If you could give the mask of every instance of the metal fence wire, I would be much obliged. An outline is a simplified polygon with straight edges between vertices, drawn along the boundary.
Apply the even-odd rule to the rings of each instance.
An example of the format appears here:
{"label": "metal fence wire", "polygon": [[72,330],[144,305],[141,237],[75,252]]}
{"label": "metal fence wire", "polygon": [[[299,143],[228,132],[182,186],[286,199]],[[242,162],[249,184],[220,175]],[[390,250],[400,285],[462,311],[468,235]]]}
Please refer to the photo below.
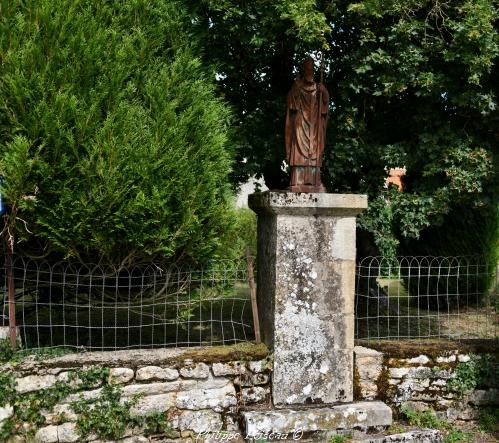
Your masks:
{"label": "metal fence wire", "polygon": [[[17,324],[22,347],[26,349],[34,349],[48,347],[65,347],[89,350],[105,350],[230,344],[254,339],[254,335],[251,317],[251,303],[245,262],[220,261],[200,270],[183,267],[162,268],[158,265],[150,265],[144,268],[118,268],[68,263],[51,263],[17,257],[13,261]],[[0,324],[8,326],[7,270],[4,265],[2,274],[4,299]]]}
{"label": "metal fence wire", "polygon": [[355,333],[357,339],[366,340],[393,339],[391,340],[444,338],[457,340],[462,339],[484,339],[497,338],[499,330],[499,285],[497,265],[491,265],[479,257],[401,257],[394,259],[379,257],[369,257],[362,260],[357,266],[356,279],[356,304]]}
{"label": "metal fence wire", "polygon": [[[158,265],[130,268],[118,268],[68,263],[52,263],[15,256],[12,268],[15,291],[17,327],[21,346],[25,349],[64,347],[85,350],[106,350],[231,344],[255,339],[247,265],[244,260],[215,262],[200,270],[183,267],[164,268]],[[499,330],[499,284],[497,268],[475,257],[402,257],[395,259],[368,257],[357,264],[356,287],[355,338],[359,340],[447,338],[452,339],[497,338]],[[0,281],[2,292],[0,326],[9,326],[8,273],[5,264],[1,269]]]}

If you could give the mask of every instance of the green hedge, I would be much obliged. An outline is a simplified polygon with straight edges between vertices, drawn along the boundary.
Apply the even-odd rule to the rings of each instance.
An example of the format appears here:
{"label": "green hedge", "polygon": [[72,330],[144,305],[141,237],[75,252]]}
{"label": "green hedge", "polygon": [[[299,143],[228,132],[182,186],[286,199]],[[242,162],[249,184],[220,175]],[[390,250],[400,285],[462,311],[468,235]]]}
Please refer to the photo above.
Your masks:
{"label": "green hedge", "polygon": [[151,2],[144,0],[113,1],[77,0],[5,0],[0,2],[0,172],[5,178],[3,189],[10,211],[5,220],[24,253],[51,254],[83,260],[130,264],[160,259],[195,262],[207,259],[219,245],[228,218],[227,180],[231,164],[231,156],[227,148],[227,130],[231,115],[214,90],[214,72],[209,71],[199,62],[197,45],[190,33],[191,20],[179,3],[174,1]]}

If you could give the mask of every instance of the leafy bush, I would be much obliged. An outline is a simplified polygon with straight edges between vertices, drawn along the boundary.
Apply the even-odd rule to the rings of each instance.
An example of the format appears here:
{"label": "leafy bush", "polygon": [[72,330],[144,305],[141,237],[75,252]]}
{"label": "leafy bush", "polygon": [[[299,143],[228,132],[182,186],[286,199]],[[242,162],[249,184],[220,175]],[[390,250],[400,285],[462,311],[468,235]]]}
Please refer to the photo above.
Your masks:
{"label": "leafy bush", "polygon": [[[418,240],[429,227],[438,226],[445,232],[449,218],[462,218],[462,207],[480,217],[481,208],[493,208],[498,202],[499,132],[492,129],[498,126],[498,101],[499,11],[495,0],[410,1],[338,0],[331,2],[285,0],[274,2],[227,0],[188,0],[206,46],[205,57],[220,65],[219,83],[237,115],[237,156],[241,161],[235,164],[234,178],[239,181],[255,174],[262,174],[269,189],[282,189],[289,182],[279,167],[285,157],[283,135],[284,120],[285,98],[305,54],[315,54],[322,49],[325,64],[324,83],[332,95],[324,162],[324,182],[330,192],[368,193],[370,208],[359,217],[360,226],[370,232],[381,255],[397,255],[399,244],[408,240]],[[457,254],[478,254],[475,232],[484,232],[468,218],[453,225],[451,242],[471,245],[471,249]],[[407,167],[404,193],[383,188],[388,167]],[[488,236],[481,236],[480,249],[497,248],[497,236],[490,244]],[[445,253],[426,236],[424,240],[432,255]],[[245,56],[235,58],[234,52]]]}
{"label": "leafy bush", "polygon": [[0,40],[0,104],[0,173],[5,179],[3,189],[11,211],[4,221],[25,251],[95,261],[129,264],[157,259],[199,261],[208,258],[217,247],[228,217],[227,178],[230,171],[230,156],[226,148],[229,111],[216,96],[212,82],[214,75],[203,67],[197,57],[196,45],[189,32],[190,18],[177,1],[153,2],[138,0],[109,2],[48,0],[1,1]]}
{"label": "leafy bush", "polygon": [[102,389],[101,394],[95,402],[81,399],[71,404],[71,407],[78,416],[77,427],[79,433],[84,440],[93,432],[103,439],[110,439],[121,438],[125,432],[127,426],[135,426],[139,424],[141,420],[132,416],[130,410],[137,402],[139,398],[133,398],[129,401],[121,402],[121,388],[107,384]]}

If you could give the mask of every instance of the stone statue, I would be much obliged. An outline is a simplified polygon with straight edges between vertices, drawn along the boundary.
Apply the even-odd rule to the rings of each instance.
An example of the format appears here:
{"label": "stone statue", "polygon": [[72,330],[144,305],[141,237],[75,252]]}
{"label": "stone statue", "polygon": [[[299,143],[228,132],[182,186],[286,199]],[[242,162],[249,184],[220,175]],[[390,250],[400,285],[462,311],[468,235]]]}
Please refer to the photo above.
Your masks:
{"label": "stone statue", "polygon": [[294,192],[327,192],[321,181],[320,170],[322,163],[329,106],[329,93],[322,83],[322,78],[320,83],[314,82],[314,62],[312,58],[306,58],[303,64],[302,75],[297,78],[289,91],[287,99],[287,110],[285,130],[285,140],[287,159],[290,169],[291,177],[289,191]]}

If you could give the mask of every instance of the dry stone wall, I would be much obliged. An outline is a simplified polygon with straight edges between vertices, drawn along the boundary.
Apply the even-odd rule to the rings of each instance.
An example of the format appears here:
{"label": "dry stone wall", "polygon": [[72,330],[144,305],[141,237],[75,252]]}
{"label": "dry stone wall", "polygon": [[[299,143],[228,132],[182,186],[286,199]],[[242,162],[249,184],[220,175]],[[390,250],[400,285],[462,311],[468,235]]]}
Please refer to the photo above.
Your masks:
{"label": "dry stone wall", "polygon": [[[16,423],[18,431],[8,442],[32,441],[43,443],[67,443],[83,441],[103,442],[95,433],[82,437],[77,425],[78,416],[72,405],[80,400],[97,401],[101,397],[106,386],[119,387],[120,405],[134,399],[130,411],[131,417],[146,417],[159,412],[167,419],[169,428],[166,435],[144,436],[144,427],[127,427],[120,439],[106,441],[121,441],[125,443],[140,443],[154,440],[165,441],[176,440],[183,441],[199,434],[220,432],[239,433],[238,412],[242,407],[259,404],[264,405],[269,401],[271,361],[264,345],[240,348],[234,347],[175,350],[126,351],[99,353],[76,354],[43,361],[29,359],[19,365],[5,365],[0,371],[14,375],[16,394],[24,395],[49,393],[63,382],[73,385],[72,393],[63,398],[50,410],[42,410],[43,422],[29,435],[29,423]],[[107,367],[106,378],[89,388],[78,389],[79,375],[91,369]],[[0,408],[0,427],[14,416],[13,405],[7,404]]]}
{"label": "dry stone wall", "polygon": [[493,346],[484,350],[462,349],[453,349],[447,345],[440,351],[438,343],[424,347],[420,345],[409,346],[403,342],[398,345],[386,346],[378,345],[376,349],[360,346],[355,346],[355,393],[357,399],[368,400],[379,399],[391,406],[395,413],[406,407],[419,411],[433,409],[440,417],[450,421],[476,420],[480,408],[499,405],[498,359]]}
{"label": "dry stone wall", "polygon": [[[207,441],[219,441],[223,438],[241,442],[246,430],[242,428],[244,412],[255,408],[263,413],[272,408],[271,394],[272,358],[264,345],[238,345],[223,347],[104,352],[74,354],[43,360],[32,358],[0,367],[0,442],[19,443],[23,442],[56,443],[119,441],[125,443]],[[442,417],[451,421],[476,419],[478,408],[499,405],[497,354],[489,345],[482,349],[453,348],[449,345],[443,349],[397,343],[390,346],[355,346],[355,362],[354,379],[356,401],[382,400],[392,407],[395,415],[405,406],[418,410],[433,409]],[[95,408],[110,389],[119,391],[119,405],[129,405],[131,423],[126,423],[119,438],[104,438],[90,423],[90,432],[83,437],[79,426],[82,410]],[[52,397],[62,385],[66,391],[50,408],[42,409],[38,418],[25,414],[22,408]],[[145,423],[132,422],[136,417],[164,417],[168,425],[167,432],[147,430]],[[1,403],[7,389],[12,389],[14,401]],[[111,416],[103,416],[104,426],[116,426]],[[7,427],[12,426],[14,421],[15,431],[8,436]],[[80,412],[75,411],[75,404],[80,404]],[[95,374],[106,375],[99,379]],[[206,440],[203,435],[212,436]]]}

